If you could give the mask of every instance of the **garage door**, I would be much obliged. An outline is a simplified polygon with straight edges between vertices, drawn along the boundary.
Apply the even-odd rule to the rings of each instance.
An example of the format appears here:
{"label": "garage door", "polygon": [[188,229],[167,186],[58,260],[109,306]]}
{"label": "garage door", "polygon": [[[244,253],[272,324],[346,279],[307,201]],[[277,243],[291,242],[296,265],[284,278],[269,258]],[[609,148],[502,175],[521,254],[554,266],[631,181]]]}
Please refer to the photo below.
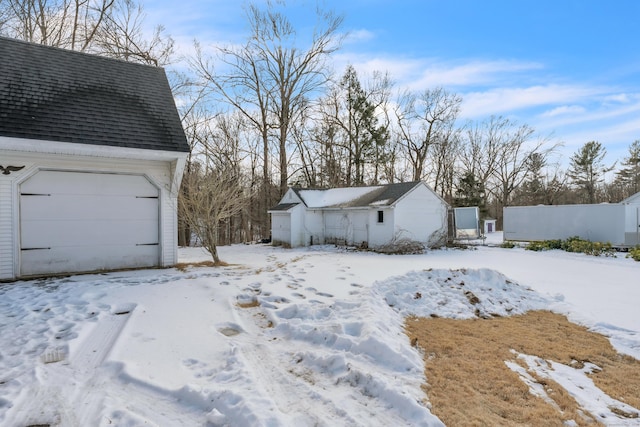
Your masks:
{"label": "garage door", "polygon": [[124,268],[157,266],[159,262],[159,220],[158,189],[143,176],[96,173],[84,173],[60,171],[40,171],[20,185],[20,208],[21,276],[29,275],[106,270]]}

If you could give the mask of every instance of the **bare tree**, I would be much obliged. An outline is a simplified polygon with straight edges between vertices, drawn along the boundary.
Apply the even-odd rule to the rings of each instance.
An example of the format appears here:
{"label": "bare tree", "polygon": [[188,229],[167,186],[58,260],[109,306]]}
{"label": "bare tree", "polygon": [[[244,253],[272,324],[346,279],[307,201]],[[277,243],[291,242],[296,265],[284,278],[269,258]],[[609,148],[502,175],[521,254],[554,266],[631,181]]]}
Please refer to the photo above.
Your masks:
{"label": "bare tree", "polygon": [[196,44],[196,57],[191,60],[191,65],[200,77],[204,87],[210,89],[233,109],[241,113],[247,120],[260,137],[262,148],[262,177],[263,197],[260,209],[264,211],[264,216],[271,201],[269,194],[266,189],[271,180],[270,165],[270,132],[274,125],[270,116],[270,102],[269,91],[273,89],[265,84],[261,76],[260,64],[248,45],[238,48],[231,48],[219,47],[218,52],[218,59],[224,71],[217,72],[213,60],[205,55],[200,45]]}
{"label": "bare tree", "polygon": [[423,179],[425,174],[425,165],[430,147],[436,144],[446,147],[455,135],[456,131],[454,125],[459,112],[462,98],[439,87],[439,88],[427,90],[418,95],[406,93],[401,96],[396,113],[398,130],[405,156],[409,159],[412,169],[412,180],[417,181]]}
{"label": "bare tree", "polygon": [[0,7],[7,20],[3,28],[6,34],[12,37],[36,43],[82,51],[88,50],[94,41],[107,16],[113,12],[116,0],[1,0]]}
{"label": "bare tree", "polygon": [[167,64],[173,52],[173,41],[170,37],[163,35],[163,27],[157,26],[151,40],[146,39],[142,29],[144,13],[141,5],[132,0],[1,0],[0,5],[0,34],[36,43],[85,52],[131,61],[157,65]]}
{"label": "bare tree", "polygon": [[138,62],[156,66],[164,66],[170,62],[173,52],[174,42],[172,38],[164,35],[164,27],[160,25],[156,26],[150,39],[146,39],[143,33],[143,26],[144,14],[143,7],[132,0],[120,0],[114,7],[112,12],[105,16],[103,24],[97,33],[94,48],[100,55],[121,59],[132,62]]}
{"label": "bare tree", "polygon": [[178,205],[181,218],[188,223],[191,230],[198,238],[204,248],[208,250],[212,257],[215,265],[224,265],[218,254],[217,248],[219,240],[219,227],[222,221],[232,217],[246,208],[250,197],[242,181],[242,177],[231,171],[223,169],[209,169],[199,164],[194,164],[190,172],[184,175],[182,184],[183,190],[178,199]]}
{"label": "bare tree", "polygon": [[[517,125],[510,121],[506,132],[505,139],[499,147],[499,156],[497,160],[495,172],[493,176],[495,180],[494,194],[500,207],[509,206],[512,194],[525,180],[529,171],[535,162],[546,164],[547,158],[557,148],[557,144],[550,147],[545,147],[548,141],[543,139],[533,142],[534,130],[527,125]],[[501,208],[498,213],[501,214]]]}
{"label": "bare tree", "polygon": [[[194,62],[208,85],[217,91],[232,107],[242,111],[262,134],[264,153],[264,182],[269,181],[269,146],[270,130],[275,131],[279,176],[279,190],[282,195],[288,186],[288,153],[287,146],[294,121],[303,109],[307,98],[325,84],[328,78],[328,70],[325,63],[326,58],[339,47],[340,40],[337,31],[342,22],[342,18],[317,9],[318,25],[313,34],[310,46],[301,50],[296,41],[296,32],[289,20],[272,2],[267,2],[265,10],[252,3],[247,8],[247,18],[251,32],[246,44],[240,47],[219,48],[220,60],[225,67],[218,73],[201,54]],[[283,1],[279,3],[282,7],[286,6]]]}
{"label": "bare tree", "polygon": [[339,48],[339,38],[336,33],[344,18],[317,10],[321,25],[314,32],[310,46],[305,50],[300,50],[293,45],[296,33],[286,16],[270,7],[264,12],[253,4],[249,8],[249,20],[253,31],[252,48],[263,65],[263,77],[273,89],[270,95],[273,101],[272,106],[276,122],[280,172],[280,191],[283,195],[287,187],[288,171],[287,142],[294,118],[304,106],[305,98],[324,85],[328,79],[327,69],[325,65],[326,57]]}
{"label": "bare tree", "polygon": [[492,215],[500,221],[502,214],[502,207],[507,206],[514,191],[525,181],[532,156],[539,155],[544,159],[556,149],[557,145],[546,147],[548,141],[544,138],[533,142],[534,130],[527,125],[520,125],[513,121],[500,116],[492,116],[487,120],[478,124],[467,126],[465,136],[464,154],[459,158],[465,177],[472,176],[484,190],[487,197],[492,203]]}
{"label": "bare tree", "polygon": [[453,203],[453,196],[455,184],[456,170],[461,149],[461,138],[459,129],[452,129],[452,133],[445,138],[439,139],[433,146],[428,154],[432,165],[431,169],[432,175],[431,180],[434,190],[449,203]]}

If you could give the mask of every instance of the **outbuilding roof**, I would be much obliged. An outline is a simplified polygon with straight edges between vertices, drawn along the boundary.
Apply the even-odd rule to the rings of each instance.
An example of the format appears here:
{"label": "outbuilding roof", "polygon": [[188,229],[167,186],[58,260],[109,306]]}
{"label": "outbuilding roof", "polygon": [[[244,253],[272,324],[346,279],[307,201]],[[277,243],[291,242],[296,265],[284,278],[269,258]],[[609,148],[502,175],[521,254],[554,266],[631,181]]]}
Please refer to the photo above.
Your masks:
{"label": "outbuilding roof", "polygon": [[182,152],[188,152],[189,148],[164,70],[156,67],[118,60],[0,37],[0,137],[10,137],[40,140]]}
{"label": "outbuilding roof", "polygon": [[287,211],[292,208],[300,204],[298,203],[281,203],[269,209],[269,211]]}
{"label": "outbuilding roof", "polygon": [[392,205],[416,186],[421,184],[420,180],[414,182],[398,183],[364,187],[357,187],[337,188],[320,190],[314,189],[293,189],[306,206],[310,208],[355,208],[359,207],[388,206]]}

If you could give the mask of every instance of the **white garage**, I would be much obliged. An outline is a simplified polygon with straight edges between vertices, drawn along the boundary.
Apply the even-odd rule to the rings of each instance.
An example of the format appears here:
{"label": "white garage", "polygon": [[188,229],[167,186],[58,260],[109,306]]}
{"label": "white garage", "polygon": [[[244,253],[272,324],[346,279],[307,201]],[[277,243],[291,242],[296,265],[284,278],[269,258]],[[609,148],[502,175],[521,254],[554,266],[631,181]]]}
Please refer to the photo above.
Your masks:
{"label": "white garage", "polygon": [[39,276],[133,268],[168,267],[177,263],[177,199],[186,159],[190,151],[164,70],[160,68],[94,56],[0,37],[0,123],[0,282]]}
{"label": "white garage", "polygon": [[21,276],[49,273],[58,273],[101,270],[131,267],[153,267],[159,265],[159,191],[148,179],[139,175],[70,172],[68,171],[39,171],[20,185],[20,236]]}

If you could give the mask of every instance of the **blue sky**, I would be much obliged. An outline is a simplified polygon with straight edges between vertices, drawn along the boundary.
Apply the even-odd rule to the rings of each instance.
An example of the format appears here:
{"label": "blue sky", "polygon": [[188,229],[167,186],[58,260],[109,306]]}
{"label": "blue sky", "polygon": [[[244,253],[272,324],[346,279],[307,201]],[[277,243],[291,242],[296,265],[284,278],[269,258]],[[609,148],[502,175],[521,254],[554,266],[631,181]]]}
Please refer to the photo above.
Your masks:
{"label": "blue sky", "polygon": [[[462,120],[482,120],[492,115],[502,115],[533,127],[541,137],[550,137],[553,142],[562,142],[563,164],[582,144],[595,139],[607,147],[609,164],[627,155],[629,145],[640,136],[640,1],[634,0],[386,0],[290,0],[286,3],[294,25],[302,31],[313,23],[313,14],[316,4],[345,16],[342,31],[350,33],[342,48],[333,58],[334,66],[339,75],[350,62],[363,77],[374,71],[388,71],[398,87],[419,90],[441,86],[463,97]],[[232,0],[185,0],[179,1],[157,0],[146,4],[147,23],[164,25],[167,33],[175,39],[179,51],[188,53],[195,38],[203,45],[241,43],[247,34],[242,1]]]}

